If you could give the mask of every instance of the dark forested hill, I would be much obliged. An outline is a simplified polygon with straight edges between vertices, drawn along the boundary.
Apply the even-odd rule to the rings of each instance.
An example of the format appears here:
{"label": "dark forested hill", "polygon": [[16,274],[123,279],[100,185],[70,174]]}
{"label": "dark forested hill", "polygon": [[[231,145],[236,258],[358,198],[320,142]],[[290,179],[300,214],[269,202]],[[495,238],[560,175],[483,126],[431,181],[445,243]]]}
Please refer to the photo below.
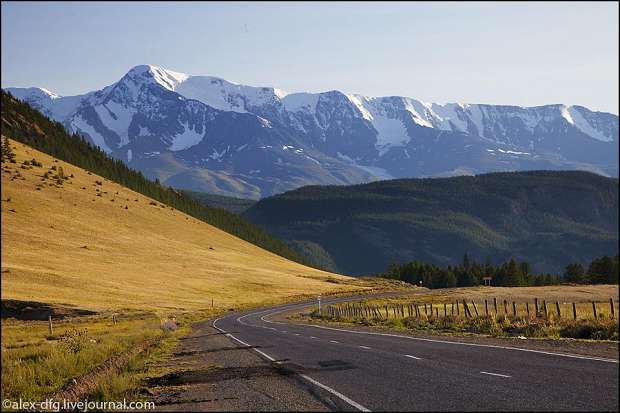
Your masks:
{"label": "dark forested hill", "polygon": [[219,195],[203,192],[184,190],[179,191],[205,205],[212,207],[225,209],[236,214],[241,214],[258,201],[250,199],[241,198]]}
{"label": "dark forested hill", "polygon": [[365,274],[383,271],[392,263],[400,263],[416,260],[439,264],[457,264],[465,253],[480,261],[502,262],[513,257],[530,263],[535,271],[561,273],[568,262],[586,262],[597,256],[617,254],[618,248],[618,180],[586,172],[531,171],[510,173],[494,173],[468,177],[392,180],[352,186],[309,186],[261,200],[245,212],[244,216],[267,229],[303,253],[327,267],[349,274]]}

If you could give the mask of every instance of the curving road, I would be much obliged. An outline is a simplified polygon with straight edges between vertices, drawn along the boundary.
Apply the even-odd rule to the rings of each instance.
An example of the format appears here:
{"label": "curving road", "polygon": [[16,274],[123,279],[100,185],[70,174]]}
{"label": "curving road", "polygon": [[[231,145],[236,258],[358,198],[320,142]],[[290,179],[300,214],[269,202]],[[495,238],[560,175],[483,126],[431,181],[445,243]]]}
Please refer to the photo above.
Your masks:
{"label": "curving road", "polygon": [[[309,306],[307,302],[242,313],[236,313],[214,320],[213,327],[227,335],[236,345],[249,347],[281,369],[291,371],[323,397],[330,400],[335,410],[366,411],[499,411],[549,410],[560,411],[618,411],[618,396],[619,366],[617,360],[482,344],[463,343],[341,328],[293,323],[277,317],[280,313]],[[348,299],[324,300],[326,304]]]}

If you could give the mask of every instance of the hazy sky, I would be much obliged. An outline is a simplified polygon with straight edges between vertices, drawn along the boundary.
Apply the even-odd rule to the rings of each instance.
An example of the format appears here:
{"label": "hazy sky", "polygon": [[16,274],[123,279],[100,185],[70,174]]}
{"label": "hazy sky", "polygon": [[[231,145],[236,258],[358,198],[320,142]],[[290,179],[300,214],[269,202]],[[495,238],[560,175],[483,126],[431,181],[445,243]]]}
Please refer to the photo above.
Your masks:
{"label": "hazy sky", "polygon": [[428,101],[509,104],[528,106],[552,103],[580,104],[592,109],[618,113],[618,3],[399,3],[160,3],[27,3],[2,1],[2,86],[42,86],[65,96],[101,88],[116,81],[134,65],[153,64],[181,72],[219,76],[232,81],[257,86],[275,86],[288,91],[324,91],[334,89],[373,96],[404,95]]}

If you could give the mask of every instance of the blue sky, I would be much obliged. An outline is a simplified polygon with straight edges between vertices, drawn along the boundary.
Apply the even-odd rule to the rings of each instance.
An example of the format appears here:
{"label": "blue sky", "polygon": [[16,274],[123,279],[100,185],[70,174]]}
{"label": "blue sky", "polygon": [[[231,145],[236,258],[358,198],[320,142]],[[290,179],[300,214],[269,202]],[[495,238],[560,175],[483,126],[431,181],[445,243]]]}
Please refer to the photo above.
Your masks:
{"label": "blue sky", "polygon": [[232,81],[257,86],[275,86],[288,91],[322,91],[334,89],[373,96],[404,95],[428,101],[509,104],[529,106],[551,103],[581,104],[592,109],[618,113],[618,3],[375,3],[148,3],[144,2],[128,3],[31,3],[2,1],[2,86],[42,86],[65,96],[101,88],[116,81],[130,68],[139,64],[153,64],[181,72],[219,76]]}

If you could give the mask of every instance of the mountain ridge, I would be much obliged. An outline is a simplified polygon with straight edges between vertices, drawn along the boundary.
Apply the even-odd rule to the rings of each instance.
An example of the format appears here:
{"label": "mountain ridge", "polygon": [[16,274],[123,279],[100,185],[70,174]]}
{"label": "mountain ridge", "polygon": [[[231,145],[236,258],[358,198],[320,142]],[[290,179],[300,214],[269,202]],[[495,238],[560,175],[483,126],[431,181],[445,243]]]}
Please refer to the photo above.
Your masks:
{"label": "mountain ridge", "polygon": [[[189,75],[150,65],[140,65],[131,69],[117,82],[100,90],[76,96],[61,97],[47,90],[27,88],[7,88],[9,92],[61,123],[70,131],[82,134],[111,155],[137,168],[149,176],[185,189],[228,195],[258,198],[309,184],[353,184],[380,179],[433,176],[468,175],[487,172],[535,169],[581,169],[609,176],[618,176],[618,116],[608,113],[591,111],[582,106],[557,104],[530,107],[460,103],[436,104],[402,96],[370,97],[333,90],[319,93],[289,93],[274,87],[257,87],[233,83],[218,77]],[[169,165],[172,158],[177,167]]]}

